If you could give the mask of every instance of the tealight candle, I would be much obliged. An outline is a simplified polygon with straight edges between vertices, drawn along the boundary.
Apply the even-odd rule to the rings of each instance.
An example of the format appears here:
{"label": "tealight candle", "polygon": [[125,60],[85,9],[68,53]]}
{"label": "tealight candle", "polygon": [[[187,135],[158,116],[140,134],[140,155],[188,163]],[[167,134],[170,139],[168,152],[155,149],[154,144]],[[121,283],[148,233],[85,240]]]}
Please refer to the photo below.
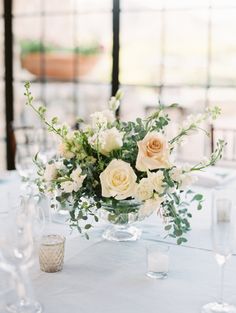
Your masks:
{"label": "tealight candle", "polygon": [[54,272],[61,271],[63,267],[64,259],[64,255],[65,237],[58,235],[47,235],[42,238],[39,250],[39,257],[40,269],[45,272]]}
{"label": "tealight candle", "polygon": [[169,256],[168,254],[169,248],[168,246],[160,245],[152,245],[148,247],[147,248],[147,276],[151,277],[152,278],[157,278],[159,279],[166,278],[169,270]]}

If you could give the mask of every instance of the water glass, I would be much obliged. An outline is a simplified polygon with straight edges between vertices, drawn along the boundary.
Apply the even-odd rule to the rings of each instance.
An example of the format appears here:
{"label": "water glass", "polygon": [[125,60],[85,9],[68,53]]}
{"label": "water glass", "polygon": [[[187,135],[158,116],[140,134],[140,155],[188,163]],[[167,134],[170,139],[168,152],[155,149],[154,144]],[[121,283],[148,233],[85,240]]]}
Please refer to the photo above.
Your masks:
{"label": "water glass", "polygon": [[147,271],[146,275],[149,277],[157,279],[163,279],[167,277],[168,276],[169,268],[169,246],[164,245],[160,244],[155,244],[147,246],[146,250],[147,256]]}

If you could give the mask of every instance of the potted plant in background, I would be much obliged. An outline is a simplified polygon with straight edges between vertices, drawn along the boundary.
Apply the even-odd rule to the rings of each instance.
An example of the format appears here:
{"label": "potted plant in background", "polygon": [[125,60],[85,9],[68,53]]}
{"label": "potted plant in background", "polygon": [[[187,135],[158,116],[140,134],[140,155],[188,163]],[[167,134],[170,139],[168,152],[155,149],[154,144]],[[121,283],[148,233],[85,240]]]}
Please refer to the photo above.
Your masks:
{"label": "potted plant in background", "polygon": [[58,46],[48,43],[43,43],[39,41],[31,40],[24,40],[20,42],[21,54],[21,66],[32,74],[40,78],[46,78],[60,80],[70,80],[87,75],[94,67],[97,63],[103,49],[102,46],[95,42],[73,48],[67,48]]}

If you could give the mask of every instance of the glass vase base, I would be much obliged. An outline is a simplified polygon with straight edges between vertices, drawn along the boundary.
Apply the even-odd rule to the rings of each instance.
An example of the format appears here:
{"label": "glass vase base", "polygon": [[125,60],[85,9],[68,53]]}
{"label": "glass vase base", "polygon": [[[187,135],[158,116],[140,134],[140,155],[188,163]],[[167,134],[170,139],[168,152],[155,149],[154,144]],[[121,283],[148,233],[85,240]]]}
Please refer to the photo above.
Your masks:
{"label": "glass vase base", "polygon": [[201,313],[236,313],[236,307],[232,305],[226,303],[222,303],[212,302],[213,303],[209,303],[203,306],[202,309]]}
{"label": "glass vase base", "polygon": [[103,238],[109,241],[115,241],[119,242],[128,241],[135,241],[141,238],[142,230],[133,226],[125,227],[112,225],[107,228],[103,234]]}
{"label": "glass vase base", "polygon": [[33,300],[29,301],[21,301],[18,303],[17,303],[10,305],[7,306],[7,312],[14,313],[42,313],[43,311],[42,307],[40,303],[36,301],[32,301]]}

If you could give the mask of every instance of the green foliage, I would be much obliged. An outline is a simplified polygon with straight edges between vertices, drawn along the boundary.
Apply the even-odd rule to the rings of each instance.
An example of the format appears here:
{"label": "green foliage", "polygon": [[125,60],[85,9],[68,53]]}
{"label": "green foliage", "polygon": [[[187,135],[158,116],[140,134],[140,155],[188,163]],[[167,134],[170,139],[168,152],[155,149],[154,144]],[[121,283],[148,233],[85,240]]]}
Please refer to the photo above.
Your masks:
{"label": "green foliage", "polygon": [[46,52],[44,53],[56,52],[73,53],[86,56],[99,54],[100,53],[102,48],[99,44],[95,42],[84,45],[78,46],[74,48],[67,48],[58,46],[48,43],[43,43],[39,41],[35,40],[22,40],[20,43],[21,51],[21,55],[26,55],[30,53]]}

